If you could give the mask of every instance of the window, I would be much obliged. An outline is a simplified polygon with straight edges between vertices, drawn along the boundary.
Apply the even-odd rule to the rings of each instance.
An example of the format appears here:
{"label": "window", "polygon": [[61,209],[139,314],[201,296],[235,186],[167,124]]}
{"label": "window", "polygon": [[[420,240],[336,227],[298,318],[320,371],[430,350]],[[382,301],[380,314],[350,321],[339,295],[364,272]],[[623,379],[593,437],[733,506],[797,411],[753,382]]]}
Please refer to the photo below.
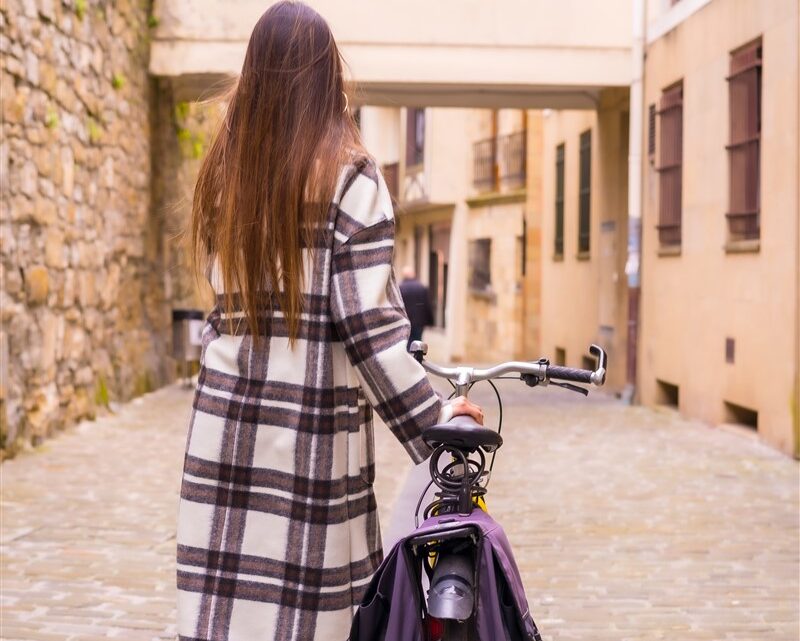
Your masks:
{"label": "window", "polygon": [[491,249],[491,239],[479,239],[470,242],[469,252],[470,266],[470,288],[476,291],[484,292],[491,288],[491,273],[490,269]]}
{"label": "window", "polygon": [[648,110],[648,140],[647,142],[648,156],[652,165],[655,156],[656,142],[656,104],[650,104]]}
{"label": "window", "polygon": [[554,251],[555,257],[562,257],[564,252],[564,182],[565,178],[564,173],[565,145],[561,143],[556,149],[556,171],[555,204],[555,228]]}
{"label": "window", "polygon": [[448,289],[447,285],[449,269],[449,254],[451,230],[450,223],[443,222],[430,225],[428,229],[429,247],[429,262],[428,285],[432,308],[434,312],[434,326],[445,328],[445,321]]}
{"label": "window", "polygon": [[566,352],[565,348],[557,347],[555,349],[555,354],[553,364],[559,366],[566,366]]}
{"label": "window", "polygon": [[579,255],[586,255],[590,250],[590,206],[591,184],[591,130],[581,133],[580,140],[580,146],[579,167],[580,171],[579,186],[579,214],[578,247]]}
{"label": "window", "polygon": [[762,54],[761,40],[759,40],[732,53],[730,61],[729,92],[729,104],[730,136],[727,148],[729,160],[729,206],[727,216],[729,241],[756,240],[760,238],[760,157]]}
{"label": "window", "polygon": [[424,158],[425,134],[425,108],[407,108],[407,115],[406,144],[406,163],[407,167],[417,167],[423,164]]}
{"label": "window", "polygon": [[682,101],[682,82],[665,90],[660,101],[658,113],[660,117],[659,184],[659,221],[657,227],[659,235],[659,241],[662,246],[677,246],[681,244],[682,228]]}

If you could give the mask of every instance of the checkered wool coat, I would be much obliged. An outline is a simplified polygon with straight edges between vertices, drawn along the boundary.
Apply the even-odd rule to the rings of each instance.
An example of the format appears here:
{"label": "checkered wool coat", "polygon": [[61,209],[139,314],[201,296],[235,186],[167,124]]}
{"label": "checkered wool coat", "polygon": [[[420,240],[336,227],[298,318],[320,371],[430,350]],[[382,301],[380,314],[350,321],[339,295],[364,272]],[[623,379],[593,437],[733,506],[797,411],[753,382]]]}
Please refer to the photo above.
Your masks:
{"label": "checkered wool coat", "polygon": [[[204,328],[201,366],[187,441],[178,516],[177,547],[178,631],[180,641],[346,641],[354,608],[383,557],[374,493],[373,407],[417,463],[431,453],[420,437],[422,430],[438,421],[441,405],[419,365],[405,350],[410,328],[393,275],[394,222],[389,192],[371,160],[343,170],[326,229],[320,235],[313,267],[306,270],[305,303],[297,343],[290,349],[283,314],[265,305],[262,328],[268,339],[255,347],[245,321],[232,334],[218,304],[210,314]],[[219,279],[212,276],[212,284],[220,295]]]}

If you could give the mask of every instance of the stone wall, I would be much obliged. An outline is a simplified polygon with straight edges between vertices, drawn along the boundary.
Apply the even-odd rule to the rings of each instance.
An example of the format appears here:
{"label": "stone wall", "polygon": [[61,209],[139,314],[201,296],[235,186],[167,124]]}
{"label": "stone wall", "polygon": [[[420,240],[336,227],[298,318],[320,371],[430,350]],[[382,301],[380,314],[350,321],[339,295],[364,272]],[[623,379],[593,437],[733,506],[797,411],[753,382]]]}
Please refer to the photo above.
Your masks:
{"label": "stone wall", "polygon": [[63,426],[94,414],[97,408],[147,391],[173,378],[174,364],[162,356],[169,352],[169,305],[165,283],[165,225],[151,206],[151,107],[156,91],[147,75],[148,34],[155,21],[149,15],[149,3],[134,0],[6,0],[0,6],[2,65],[2,143],[0,153],[2,184],[0,336],[2,348],[2,448],[7,453],[28,442],[36,443]]}

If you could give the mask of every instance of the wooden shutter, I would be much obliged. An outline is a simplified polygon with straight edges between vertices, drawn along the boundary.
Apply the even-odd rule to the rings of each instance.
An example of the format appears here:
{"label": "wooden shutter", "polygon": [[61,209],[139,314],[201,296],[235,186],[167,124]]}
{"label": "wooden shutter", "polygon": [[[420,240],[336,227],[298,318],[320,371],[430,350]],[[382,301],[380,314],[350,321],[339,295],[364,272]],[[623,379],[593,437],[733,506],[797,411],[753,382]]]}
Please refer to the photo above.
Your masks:
{"label": "wooden shutter", "polygon": [[564,250],[564,180],[565,144],[560,144],[556,149],[556,162],[555,167],[556,175],[555,198],[555,225],[554,254],[558,257],[563,256]]}
{"label": "wooden shutter", "polygon": [[581,134],[580,138],[579,173],[579,215],[578,252],[584,254],[590,251],[590,210],[591,188],[591,129]]}
{"label": "wooden shutter", "polygon": [[417,167],[423,164],[424,158],[425,132],[425,108],[407,108],[406,137],[406,167]]}
{"label": "wooden shutter", "polygon": [[730,136],[727,148],[729,159],[729,206],[727,215],[730,240],[741,240],[758,239],[760,235],[760,151],[761,105],[762,48],[760,39],[732,53],[730,61],[729,92],[729,116]]}
{"label": "wooden shutter", "polygon": [[657,226],[660,244],[666,246],[680,245],[682,236],[682,82],[664,91],[659,105],[660,127],[659,188],[659,222]]}
{"label": "wooden shutter", "polygon": [[650,104],[648,111],[648,141],[647,145],[648,155],[652,163],[654,158],[656,149],[656,104]]}

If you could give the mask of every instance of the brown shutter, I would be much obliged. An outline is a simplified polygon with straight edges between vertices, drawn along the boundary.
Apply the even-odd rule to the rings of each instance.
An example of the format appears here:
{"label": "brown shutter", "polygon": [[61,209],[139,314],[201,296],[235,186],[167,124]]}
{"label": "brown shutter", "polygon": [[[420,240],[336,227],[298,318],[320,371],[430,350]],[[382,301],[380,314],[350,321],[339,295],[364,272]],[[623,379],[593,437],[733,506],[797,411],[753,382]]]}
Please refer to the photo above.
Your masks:
{"label": "brown shutter", "polygon": [[425,130],[425,108],[407,108],[406,137],[406,167],[416,167],[423,164],[424,156]]}
{"label": "brown shutter", "polygon": [[729,209],[727,215],[730,240],[758,239],[760,235],[760,149],[762,52],[761,41],[758,40],[732,53],[730,62],[729,91],[729,103],[730,135],[728,148],[729,162]]}
{"label": "brown shutter", "polygon": [[564,180],[565,145],[562,143],[556,149],[556,168],[555,217],[554,255],[558,257],[563,256],[564,250]]}
{"label": "brown shutter", "polygon": [[659,187],[659,222],[657,226],[660,244],[664,246],[680,245],[682,236],[682,83],[664,90],[659,106],[658,113],[661,119],[660,126]]}
{"label": "brown shutter", "polygon": [[578,252],[584,254],[590,251],[590,231],[591,181],[591,130],[581,133],[579,152],[579,215],[578,238]]}

